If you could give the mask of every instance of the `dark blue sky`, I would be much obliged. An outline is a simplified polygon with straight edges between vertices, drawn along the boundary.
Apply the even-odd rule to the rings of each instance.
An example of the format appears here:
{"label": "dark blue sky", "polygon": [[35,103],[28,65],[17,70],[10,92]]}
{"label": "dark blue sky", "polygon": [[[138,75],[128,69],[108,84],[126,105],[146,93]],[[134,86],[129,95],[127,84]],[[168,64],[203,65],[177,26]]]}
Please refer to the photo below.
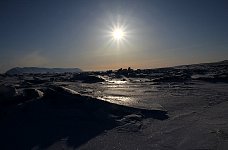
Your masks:
{"label": "dark blue sky", "polygon": [[[59,0],[17,0],[0,0],[0,73],[12,67],[19,66],[61,67],[79,67],[85,70],[92,70],[115,69],[130,66],[134,68],[150,68],[202,62],[207,62],[227,59],[228,53],[228,1],[216,0],[133,0],[80,0],[71,1]],[[127,34],[125,40],[118,44],[114,41],[110,42],[112,38],[110,35],[111,29],[116,24],[125,25]]]}

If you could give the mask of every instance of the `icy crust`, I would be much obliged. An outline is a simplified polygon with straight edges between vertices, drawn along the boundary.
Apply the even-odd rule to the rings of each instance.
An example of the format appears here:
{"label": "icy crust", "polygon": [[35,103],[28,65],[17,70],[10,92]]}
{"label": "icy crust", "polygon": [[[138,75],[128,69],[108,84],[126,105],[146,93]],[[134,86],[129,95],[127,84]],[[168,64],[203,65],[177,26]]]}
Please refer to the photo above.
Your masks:
{"label": "icy crust", "polygon": [[[1,103],[0,108],[0,144],[3,149],[48,149],[50,150],[63,149],[160,149],[164,150],[169,149],[219,149],[224,150],[227,148],[228,122],[227,115],[228,85],[223,83],[190,82],[182,83],[164,83],[156,84],[152,81],[141,78],[130,78],[126,81],[116,78],[111,80],[106,77],[106,82],[100,83],[64,82],[48,82],[40,84],[25,84],[22,78],[18,79],[13,78],[7,83],[1,84],[1,94],[5,95],[4,100],[13,102],[11,103]],[[102,96],[102,100],[98,98]]]}
{"label": "icy crust", "polygon": [[[62,97],[63,96],[69,99],[73,99],[76,98],[75,104],[76,102],[80,107],[87,108],[88,106],[88,111],[90,111],[92,109],[99,109],[103,111],[107,111],[108,114],[114,115],[115,113],[119,114],[123,113],[123,115],[131,113],[141,113],[145,116],[149,115],[148,116],[160,119],[166,119],[168,118],[167,114],[167,110],[166,110],[160,105],[159,104],[152,106],[148,109],[147,108],[133,107],[121,105],[119,105],[115,103],[111,103],[107,100],[103,99],[104,100],[99,99],[89,96],[81,94],[71,89],[61,86],[54,86],[50,89],[48,89],[44,92],[46,93],[46,98],[53,99],[58,99],[58,97]],[[62,100],[61,98],[60,102]],[[64,105],[64,100],[63,103]]]}
{"label": "icy crust", "polygon": [[163,150],[172,149],[211,149],[226,150],[228,146],[228,108],[227,61],[216,63],[143,70],[121,69],[114,71],[53,74],[25,74],[13,76],[11,75],[0,75],[0,149],[32,149],[36,150],[43,149],[53,150],[64,149],[133,149],[140,149],[144,150],[155,149]]}
{"label": "icy crust", "polygon": [[[77,92],[65,87],[53,85],[36,93],[38,94],[42,91],[42,97],[34,97],[28,96],[26,101],[12,108],[7,105],[9,109],[5,110],[0,119],[0,130],[1,132],[0,141],[2,149],[29,149],[36,148],[41,149],[46,148],[56,142],[65,139],[68,146],[76,148],[98,135],[101,134],[107,130],[111,130],[119,126],[128,126],[130,122],[129,129],[136,132],[141,129],[141,122],[143,118],[152,118],[160,120],[168,119],[167,111],[162,110],[142,109],[124,106],[93,98],[89,96],[82,95]],[[34,93],[37,90],[28,90],[27,88],[26,92]],[[32,96],[36,94],[28,94]]]}

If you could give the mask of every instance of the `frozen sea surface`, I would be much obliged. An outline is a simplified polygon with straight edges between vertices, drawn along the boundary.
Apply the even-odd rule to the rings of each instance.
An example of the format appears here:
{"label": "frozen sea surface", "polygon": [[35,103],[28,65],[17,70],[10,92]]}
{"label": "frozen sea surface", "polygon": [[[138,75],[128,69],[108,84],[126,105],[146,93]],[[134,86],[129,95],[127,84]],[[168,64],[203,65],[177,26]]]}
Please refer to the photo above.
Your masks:
{"label": "frozen sea surface", "polygon": [[151,70],[119,70],[113,73],[95,72],[76,74],[67,73],[63,74],[30,74],[10,76],[6,75],[0,75],[0,149],[6,150],[11,149],[17,149],[22,150],[31,149],[35,150],[46,149],[51,150],[94,149],[117,150],[115,149],[148,150],[154,149],[163,150],[181,150],[185,149],[190,150],[227,150],[228,144],[228,84],[227,61],[220,63],[205,64],[176,67],[180,69],[170,68]]}
{"label": "frozen sea surface", "polygon": [[149,109],[151,105],[158,104],[163,105],[161,106],[172,107],[169,105],[174,105],[174,106],[178,105],[191,103],[191,105],[199,105],[199,107],[203,106],[208,107],[206,106],[211,106],[222,102],[228,100],[228,84],[224,83],[216,83],[218,84],[203,82],[196,82],[174,83],[165,83],[157,84],[153,82],[145,81],[142,79],[131,79],[128,81],[123,81],[119,80],[110,81],[103,83],[89,84],[83,83],[77,82],[79,83],[69,83],[71,82],[63,83],[56,83],[63,85],[80,93],[83,94],[102,99],[109,102],[123,105],[148,108]]}

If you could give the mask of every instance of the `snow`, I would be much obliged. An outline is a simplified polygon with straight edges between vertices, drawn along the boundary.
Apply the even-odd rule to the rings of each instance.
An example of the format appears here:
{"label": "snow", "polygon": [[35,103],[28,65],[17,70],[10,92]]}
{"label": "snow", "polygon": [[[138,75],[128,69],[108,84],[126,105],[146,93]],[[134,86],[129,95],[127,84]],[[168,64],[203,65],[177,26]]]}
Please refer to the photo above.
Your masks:
{"label": "snow", "polygon": [[[68,73],[60,74],[45,74],[13,76],[6,75],[1,77],[0,86],[0,149],[32,149],[36,150],[43,149],[53,150],[64,149],[136,149],[159,149],[163,150],[178,149],[211,149],[226,150],[228,146],[228,86],[226,76],[227,72],[225,64],[214,63],[212,67],[208,64],[182,67],[185,71],[173,68],[168,68],[152,70],[140,70],[127,72],[127,70],[109,73],[103,72],[93,72],[80,75]],[[205,75],[213,73],[213,77],[217,78],[221,75],[226,78],[221,78],[215,82],[193,78],[194,75],[200,77],[205,76],[195,69],[204,69]],[[185,74],[188,73],[186,80],[173,80],[173,78],[179,74]],[[99,82],[83,82],[87,77],[96,79]],[[166,75],[166,79],[154,81],[155,78],[159,78]],[[83,76],[82,80],[74,78]],[[151,75],[154,71],[155,76]],[[37,80],[33,82],[27,81]]]}

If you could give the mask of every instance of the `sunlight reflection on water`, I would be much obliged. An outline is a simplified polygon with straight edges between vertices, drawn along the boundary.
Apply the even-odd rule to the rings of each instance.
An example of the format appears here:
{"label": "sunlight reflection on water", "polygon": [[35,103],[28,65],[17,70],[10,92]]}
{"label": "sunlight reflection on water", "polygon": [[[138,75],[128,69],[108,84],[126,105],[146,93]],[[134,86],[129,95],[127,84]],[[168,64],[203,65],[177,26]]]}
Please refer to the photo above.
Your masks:
{"label": "sunlight reflection on water", "polygon": [[128,105],[132,104],[133,102],[134,104],[134,100],[130,97],[120,96],[104,96],[99,99],[101,99],[109,102],[114,103],[125,105],[127,104]]}
{"label": "sunlight reflection on water", "polygon": [[115,80],[111,80],[113,81],[109,81],[109,83],[119,84],[123,84],[127,83],[127,81]]}

